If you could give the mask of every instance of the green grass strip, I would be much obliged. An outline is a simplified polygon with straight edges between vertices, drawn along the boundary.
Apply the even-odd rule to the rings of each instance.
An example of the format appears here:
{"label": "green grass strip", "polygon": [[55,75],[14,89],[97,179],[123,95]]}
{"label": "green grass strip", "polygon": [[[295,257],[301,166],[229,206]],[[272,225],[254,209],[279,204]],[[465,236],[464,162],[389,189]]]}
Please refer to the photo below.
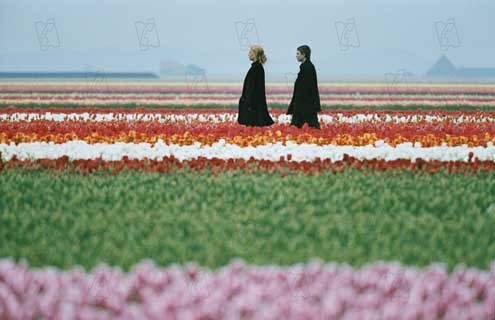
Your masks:
{"label": "green grass strip", "polygon": [[40,169],[30,172],[13,169],[0,173],[0,256],[26,260],[34,266],[53,265],[64,268],[76,265],[91,267],[102,261],[127,268],[144,258],[151,258],[161,265],[194,261],[207,267],[218,267],[227,264],[233,257],[242,257],[250,263],[284,265],[307,261],[316,256],[328,261],[343,262],[358,266],[380,260],[397,260],[409,265],[423,266],[433,262],[444,262],[451,268],[459,264],[487,268],[495,256],[495,172],[466,175],[441,172],[432,175],[401,170],[367,173],[353,169],[337,174],[326,173],[316,176],[294,173],[282,178],[279,174],[257,173],[250,175],[241,171],[222,173],[216,177],[205,171],[199,173],[183,170],[170,174],[125,171],[115,175],[99,171],[86,176],[76,173],[59,175],[50,170]]}

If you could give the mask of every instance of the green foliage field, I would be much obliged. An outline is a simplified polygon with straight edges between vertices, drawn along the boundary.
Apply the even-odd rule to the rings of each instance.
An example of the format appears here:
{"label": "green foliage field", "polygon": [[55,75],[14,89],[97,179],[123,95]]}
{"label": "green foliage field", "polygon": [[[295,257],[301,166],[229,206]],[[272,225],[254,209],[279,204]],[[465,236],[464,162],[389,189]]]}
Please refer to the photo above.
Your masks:
{"label": "green foliage field", "polygon": [[326,173],[316,176],[294,173],[282,178],[277,174],[260,173],[248,174],[239,170],[214,176],[207,171],[196,173],[185,169],[172,174],[157,174],[127,170],[116,175],[103,172],[92,173],[86,176],[76,173],[57,174],[47,168],[26,172],[19,169],[10,169],[0,173],[0,256],[26,260],[34,266],[53,265],[65,268],[75,265],[89,267],[105,262],[127,268],[144,258],[148,257],[163,265],[193,261],[205,266],[220,267],[235,257],[242,257],[252,264],[289,264],[308,261],[314,256],[326,260],[360,265],[379,260],[397,260],[406,264],[422,266],[434,262],[444,262],[451,268],[460,263],[486,269],[495,256],[495,173],[483,173],[468,175],[439,172],[433,175],[399,170],[367,173],[354,169],[338,174]]}

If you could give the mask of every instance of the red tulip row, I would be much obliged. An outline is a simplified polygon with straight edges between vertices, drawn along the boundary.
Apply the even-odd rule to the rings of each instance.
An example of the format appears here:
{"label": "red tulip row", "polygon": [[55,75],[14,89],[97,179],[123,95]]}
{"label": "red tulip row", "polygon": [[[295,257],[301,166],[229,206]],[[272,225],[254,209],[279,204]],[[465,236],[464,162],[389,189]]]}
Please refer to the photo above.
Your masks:
{"label": "red tulip row", "polygon": [[122,160],[112,161],[104,160],[100,158],[87,160],[71,160],[66,156],[54,159],[20,160],[15,156],[7,161],[1,161],[2,157],[0,151],[0,170],[18,169],[33,170],[40,168],[47,168],[59,172],[66,170],[85,174],[97,171],[106,171],[115,174],[124,170],[137,170],[151,172],[169,173],[182,169],[188,169],[194,171],[209,170],[214,174],[236,170],[242,170],[248,173],[259,172],[277,173],[283,176],[292,173],[318,174],[324,172],[336,173],[351,169],[368,171],[407,170],[414,172],[434,173],[440,171],[446,171],[450,173],[457,173],[470,174],[480,172],[488,172],[495,171],[495,161],[482,161],[471,155],[469,161],[428,161],[418,158],[414,161],[403,159],[389,161],[381,159],[361,160],[347,155],[340,161],[333,162],[329,159],[318,159],[311,161],[291,162],[289,154],[288,159],[281,157],[278,161],[260,160],[252,158],[245,160],[240,158],[227,160],[216,158],[210,159],[203,157],[187,160],[179,160],[173,156],[165,157],[161,160],[149,159],[140,160],[130,159],[125,155]]}
{"label": "red tulip row", "polygon": [[[70,107],[72,108],[62,107],[30,108],[12,106],[1,108],[0,115],[12,115],[18,113],[25,113],[43,115],[48,113],[75,114],[88,113],[94,117],[99,114],[125,114],[134,115],[138,114],[165,115],[185,115],[192,114],[211,115],[228,113],[236,115],[238,110],[223,108],[179,108],[181,109],[167,108],[105,108],[90,106]],[[356,115],[372,115],[374,119],[378,119],[383,120],[388,117],[416,117],[420,119],[427,117],[440,117],[445,118],[447,122],[461,117],[474,119],[472,121],[479,121],[479,119],[488,118],[495,122],[495,111],[467,110],[454,110],[450,111],[440,110],[374,110],[363,108],[361,109],[341,109],[323,110],[317,114],[321,115],[350,117]],[[271,109],[270,114],[277,116],[286,113],[286,110],[278,109]]]}
{"label": "red tulip row", "polygon": [[[278,123],[268,127],[247,127],[235,123],[236,110],[202,109],[169,110],[163,109],[113,109],[81,108],[71,109],[57,108],[39,109],[7,108],[0,115],[0,142],[6,155],[21,152],[10,144],[49,142],[60,144],[72,141],[82,141],[90,144],[123,142],[132,145],[143,142],[154,144],[162,141],[167,145],[189,146],[194,144],[211,145],[219,142],[242,147],[255,147],[278,143],[286,145],[290,143],[324,146],[372,146],[384,143],[393,147],[406,143],[418,143],[423,147],[445,146],[492,147],[495,142],[495,119],[492,112],[476,111],[391,111],[325,111],[320,114],[324,119],[319,130],[305,126],[301,129],[288,125],[284,110],[273,110]],[[351,165],[372,169],[403,168],[424,168],[435,171],[441,168],[452,170],[493,169],[493,161],[482,161],[477,158],[459,163],[446,160],[459,160],[458,156],[440,158],[444,161],[414,162],[414,155],[402,154],[403,160],[386,161],[381,158],[360,161],[348,156],[341,164],[327,160],[286,162],[284,158],[277,162],[278,156],[269,160],[249,160],[257,167],[272,169],[281,167],[305,172],[335,170]],[[151,161],[150,170],[158,171],[187,166],[203,168],[210,165],[214,168],[247,169],[251,162],[227,157],[208,159],[201,153],[191,159],[179,161],[174,157]],[[124,168],[129,166],[140,168],[148,165],[146,154],[142,154],[140,160],[122,161],[84,160],[76,160],[70,163],[80,163],[83,168],[116,166]],[[34,163],[56,164],[65,168],[68,164],[68,158],[49,160],[42,153]],[[15,158],[6,162],[5,167],[19,162]],[[491,159],[486,153],[491,151],[483,149],[483,159]],[[65,116],[76,116],[75,120],[67,120]],[[26,115],[35,117],[24,121]],[[442,149],[435,152],[453,152]],[[266,159],[260,154],[259,159]]]}
{"label": "red tulip row", "polygon": [[176,123],[161,123],[154,121],[115,121],[103,122],[81,121],[67,121],[57,122],[46,120],[34,120],[29,122],[25,121],[0,121],[0,143],[15,143],[45,141],[52,141],[56,143],[62,143],[73,140],[83,140],[89,143],[140,142],[156,143],[160,138],[167,144],[191,145],[197,142],[209,145],[222,139],[229,143],[244,146],[255,146],[271,143],[292,141],[298,143],[310,143],[320,145],[352,145],[359,146],[373,144],[380,139],[393,146],[406,142],[418,142],[425,147],[442,145],[455,146],[461,145],[476,146],[486,146],[491,143],[495,143],[495,123],[453,123],[449,122],[395,123],[370,123],[372,122],[322,124],[322,131],[305,126],[301,129],[285,124],[275,124],[270,127],[248,127],[233,123],[217,123],[199,122],[190,124]]}

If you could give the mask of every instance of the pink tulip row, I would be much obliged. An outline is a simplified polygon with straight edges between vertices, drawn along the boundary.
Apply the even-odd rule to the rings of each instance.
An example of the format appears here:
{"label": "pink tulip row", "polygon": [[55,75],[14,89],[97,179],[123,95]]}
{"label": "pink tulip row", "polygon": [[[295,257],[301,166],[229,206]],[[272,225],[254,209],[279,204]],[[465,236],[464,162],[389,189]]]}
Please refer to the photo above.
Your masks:
{"label": "pink tulip row", "polygon": [[354,268],[347,265],[326,264],[316,260],[304,265],[294,265],[289,267],[271,266],[249,266],[238,260],[214,272],[192,265],[180,266],[174,265],[164,268],[157,267],[150,261],[144,261],[136,265],[128,272],[102,265],[87,273],[79,267],[64,272],[54,268],[30,269],[27,265],[6,259],[0,261],[0,319],[222,319],[495,319],[495,260],[488,271],[479,270],[460,266],[450,273],[443,265],[433,264],[422,269],[402,266],[396,263],[377,263],[359,268]]}
{"label": "pink tulip row", "polygon": [[[55,99],[42,100],[35,97],[31,97],[19,99],[0,99],[0,103],[13,105],[29,103],[43,105],[57,105],[74,104],[99,106],[108,105],[137,104],[141,106],[152,105],[160,105],[164,106],[173,105],[180,105],[189,106],[210,104],[219,105],[237,105],[239,97],[222,98],[212,97],[192,97],[184,98],[177,96],[176,97],[161,99],[131,99],[127,98],[123,99],[102,99],[89,97],[84,99],[79,98]],[[369,107],[392,106],[400,105],[403,106],[416,106],[420,105],[433,107],[456,106],[487,107],[495,107],[495,100],[475,101],[467,99],[442,99],[438,100],[424,99],[399,101],[392,98],[383,100],[375,100],[353,99],[354,100],[328,99],[321,97],[321,104],[324,106],[342,106]],[[290,99],[272,97],[267,96],[267,103],[275,103],[288,104]]]}
{"label": "pink tulip row", "polygon": [[[174,94],[158,95],[137,94],[133,95],[109,93],[110,94],[83,94],[79,95],[69,94],[40,94],[4,95],[0,96],[0,101],[5,100],[47,100],[51,101],[58,100],[62,101],[67,100],[120,100],[124,101],[145,100],[221,100],[238,100],[239,96],[232,94],[213,94],[209,95],[205,94],[184,94],[178,95]],[[442,101],[446,102],[450,102],[454,101],[459,102],[495,102],[495,96],[488,96],[468,95],[464,96],[452,95],[441,96],[427,95],[397,95],[393,96],[385,95],[331,95],[321,94],[320,99],[326,101],[368,101],[372,102],[376,101],[419,102],[429,101],[434,102]],[[284,95],[268,95],[267,99],[274,102],[286,102],[291,100],[291,94]]]}

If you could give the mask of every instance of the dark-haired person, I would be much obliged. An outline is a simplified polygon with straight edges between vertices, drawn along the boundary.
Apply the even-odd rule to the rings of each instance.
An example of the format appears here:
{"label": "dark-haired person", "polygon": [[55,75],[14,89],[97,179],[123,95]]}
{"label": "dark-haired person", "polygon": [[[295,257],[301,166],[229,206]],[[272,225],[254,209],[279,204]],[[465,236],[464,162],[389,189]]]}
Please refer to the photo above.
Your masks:
{"label": "dark-haired person", "polygon": [[265,75],[263,65],[267,59],[261,46],[255,45],[250,47],[248,55],[249,58],[252,62],[251,66],[246,75],[244,80],[242,94],[239,100],[239,104],[238,123],[241,124],[251,126],[269,126],[273,124],[273,120],[268,112],[265,91]]}
{"label": "dark-haired person", "polygon": [[308,45],[303,45],[297,48],[296,57],[297,61],[302,63],[300,65],[300,70],[294,85],[294,89],[293,94],[287,113],[292,115],[291,125],[301,128],[306,123],[311,127],[320,129],[317,113],[321,110],[320,100],[317,82],[317,77],[315,68],[310,59],[311,55],[311,50]]}

